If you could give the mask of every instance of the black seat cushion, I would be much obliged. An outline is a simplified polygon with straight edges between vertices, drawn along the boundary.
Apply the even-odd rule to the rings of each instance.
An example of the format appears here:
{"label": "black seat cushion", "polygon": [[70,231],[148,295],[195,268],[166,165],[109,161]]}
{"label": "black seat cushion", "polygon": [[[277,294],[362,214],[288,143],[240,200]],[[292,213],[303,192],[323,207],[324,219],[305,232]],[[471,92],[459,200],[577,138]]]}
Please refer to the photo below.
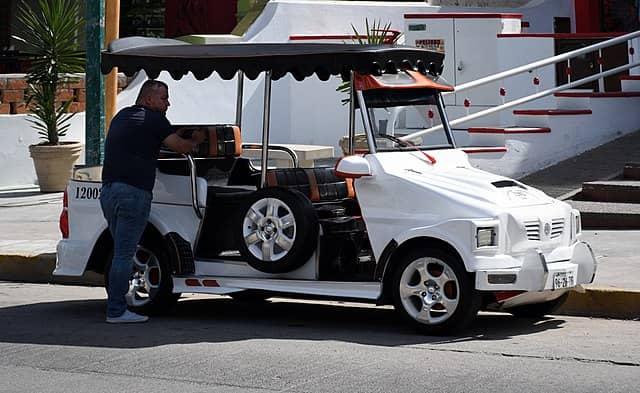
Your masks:
{"label": "black seat cushion", "polygon": [[353,197],[353,189],[350,182],[336,175],[332,167],[321,167],[317,168],[281,168],[267,171],[267,185],[271,187],[277,186],[287,188],[294,189],[301,192],[314,202],[340,200]]}

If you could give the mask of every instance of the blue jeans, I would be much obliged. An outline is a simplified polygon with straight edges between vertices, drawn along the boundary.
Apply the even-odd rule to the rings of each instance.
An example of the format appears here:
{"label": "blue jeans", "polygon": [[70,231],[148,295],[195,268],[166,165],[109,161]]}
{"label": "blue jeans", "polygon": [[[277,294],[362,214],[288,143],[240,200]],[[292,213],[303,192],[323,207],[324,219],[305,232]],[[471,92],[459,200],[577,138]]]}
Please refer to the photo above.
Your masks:
{"label": "blue jeans", "polygon": [[129,280],[131,276],[133,267],[132,259],[135,254],[137,246],[147,224],[151,205],[152,194],[148,191],[123,183],[116,182],[103,185],[100,196],[100,204],[114,242],[113,257],[109,275],[107,309],[107,317],[118,317],[126,311],[127,306],[125,296],[129,288]]}

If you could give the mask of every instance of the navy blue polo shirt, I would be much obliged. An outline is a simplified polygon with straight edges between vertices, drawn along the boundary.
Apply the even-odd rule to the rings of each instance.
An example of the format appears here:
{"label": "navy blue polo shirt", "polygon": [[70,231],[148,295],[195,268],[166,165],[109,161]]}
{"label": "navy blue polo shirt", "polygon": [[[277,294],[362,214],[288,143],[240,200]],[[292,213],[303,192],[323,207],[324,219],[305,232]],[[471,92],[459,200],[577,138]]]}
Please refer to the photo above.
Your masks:
{"label": "navy blue polo shirt", "polygon": [[135,105],[123,109],[114,117],[110,125],[105,144],[104,159],[102,178],[103,184],[115,182],[121,182],[152,192],[157,165],[157,160],[162,141],[173,132],[169,122],[163,113],[151,110],[139,105]]}

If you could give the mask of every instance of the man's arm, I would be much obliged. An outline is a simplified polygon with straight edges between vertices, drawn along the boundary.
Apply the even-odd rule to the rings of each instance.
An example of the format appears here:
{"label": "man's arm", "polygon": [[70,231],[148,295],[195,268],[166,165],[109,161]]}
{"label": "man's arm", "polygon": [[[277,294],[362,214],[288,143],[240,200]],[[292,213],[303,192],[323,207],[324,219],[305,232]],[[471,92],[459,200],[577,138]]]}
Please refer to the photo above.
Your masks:
{"label": "man's arm", "polygon": [[178,153],[188,153],[193,151],[198,145],[204,141],[205,137],[203,133],[195,130],[192,134],[190,139],[183,138],[175,133],[172,133],[163,140],[163,145]]}

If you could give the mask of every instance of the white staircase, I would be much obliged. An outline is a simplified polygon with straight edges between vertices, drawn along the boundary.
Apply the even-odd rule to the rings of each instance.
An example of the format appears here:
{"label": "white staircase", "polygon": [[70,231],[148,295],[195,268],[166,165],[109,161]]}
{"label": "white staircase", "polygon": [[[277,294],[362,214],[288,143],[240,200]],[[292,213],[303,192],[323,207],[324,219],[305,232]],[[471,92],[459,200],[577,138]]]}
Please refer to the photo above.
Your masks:
{"label": "white staircase", "polygon": [[622,77],[622,91],[616,92],[567,91],[554,94],[555,109],[518,109],[513,111],[515,125],[511,126],[489,127],[469,127],[467,131],[469,136],[468,144],[474,148],[462,148],[469,153],[472,165],[490,171],[517,178],[522,177],[530,173],[529,167],[540,169],[576,155],[627,133],[640,129],[640,76],[632,75]]}
{"label": "white staircase", "polygon": [[[621,91],[595,92],[591,90],[570,89],[585,82],[599,80],[600,89],[604,90],[604,76],[615,74],[613,70],[606,71],[602,70],[594,75],[540,92],[538,88],[531,96],[519,98],[483,109],[454,120],[453,124],[463,124],[467,121],[466,135],[462,135],[463,148],[469,155],[472,166],[511,177],[518,178],[584,152],[626,134],[640,129],[640,70],[636,53],[640,43],[639,32],[628,34],[629,61],[627,65],[617,67],[617,72],[628,70],[630,74],[620,77]],[[498,79],[505,85],[505,78],[524,73],[527,68],[535,69],[565,59],[551,59],[524,66],[457,87],[457,91],[486,86]],[[622,41],[620,37],[593,46],[594,50],[601,51],[603,47]],[[555,58],[577,56],[578,50]],[[501,122],[496,123],[496,114],[502,109]],[[458,125],[458,136],[461,129]]]}

